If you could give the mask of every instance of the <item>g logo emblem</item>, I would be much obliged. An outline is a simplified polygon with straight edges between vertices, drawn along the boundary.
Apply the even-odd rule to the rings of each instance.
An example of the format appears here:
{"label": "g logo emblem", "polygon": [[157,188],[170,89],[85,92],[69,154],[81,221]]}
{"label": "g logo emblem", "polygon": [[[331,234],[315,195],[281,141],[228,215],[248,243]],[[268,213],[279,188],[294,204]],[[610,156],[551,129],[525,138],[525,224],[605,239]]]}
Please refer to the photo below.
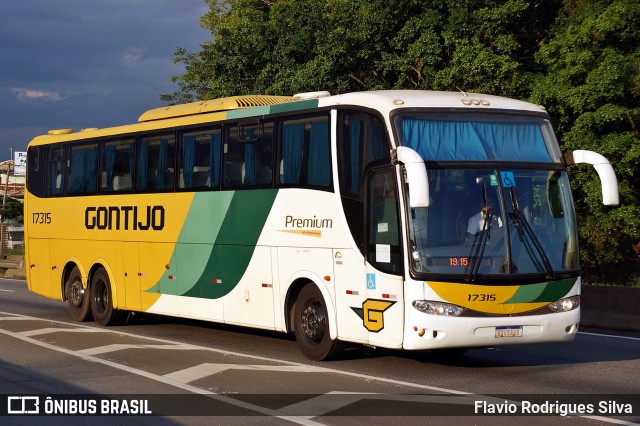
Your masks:
{"label": "g logo emblem", "polygon": [[363,319],[363,324],[366,329],[371,332],[380,332],[384,327],[384,317],[383,313],[395,303],[394,301],[367,299],[362,304],[362,308],[351,308],[359,317]]}

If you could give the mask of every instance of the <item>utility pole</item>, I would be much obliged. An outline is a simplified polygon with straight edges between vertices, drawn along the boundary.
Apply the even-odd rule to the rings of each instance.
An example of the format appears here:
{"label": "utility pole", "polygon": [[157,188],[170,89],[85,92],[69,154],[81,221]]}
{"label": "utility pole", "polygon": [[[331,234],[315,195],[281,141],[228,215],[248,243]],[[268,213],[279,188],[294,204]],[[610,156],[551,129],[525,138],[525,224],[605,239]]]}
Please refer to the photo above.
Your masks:
{"label": "utility pole", "polygon": [[3,197],[2,206],[2,215],[0,223],[0,259],[4,258],[4,253],[5,234],[4,229],[5,231],[5,219],[6,201],[8,189],[8,185],[10,172],[11,168],[11,160],[13,156],[12,152],[12,148],[10,148],[10,159],[7,163],[6,172],[6,178]]}

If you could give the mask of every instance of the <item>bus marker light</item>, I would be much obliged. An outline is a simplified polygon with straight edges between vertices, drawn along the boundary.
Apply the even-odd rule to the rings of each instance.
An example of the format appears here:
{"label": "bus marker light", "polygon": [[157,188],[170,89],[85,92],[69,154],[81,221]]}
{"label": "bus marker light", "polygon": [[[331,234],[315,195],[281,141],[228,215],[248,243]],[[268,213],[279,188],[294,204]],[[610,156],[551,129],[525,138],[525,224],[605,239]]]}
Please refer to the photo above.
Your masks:
{"label": "bus marker light", "polygon": [[346,290],[346,294],[351,295],[359,295],[359,292],[354,290]]}
{"label": "bus marker light", "polygon": [[175,279],[175,276],[171,275],[170,276],[169,274],[168,279],[171,280]]}
{"label": "bus marker light", "polygon": [[331,281],[331,277],[327,275],[325,277],[324,275],[324,280],[328,282],[329,281]]}
{"label": "bus marker light", "polygon": [[213,279],[210,281],[214,284],[222,284],[222,280],[220,279]]}
{"label": "bus marker light", "polygon": [[165,267],[165,269],[170,269],[170,264],[166,264]]}
{"label": "bus marker light", "polygon": [[425,333],[425,329],[421,328],[418,331],[418,335],[421,337],[423,337]]}
{"label": "bus marker light", "polygon": [[272,284],[264,283],[262,283],[262,288],[271,288],[272,286]]}
{"label": "bus marker light", "polygon": [[57,269],[57,266],[53,265],[55,266],[51,266],[53,267],[50,269],[55,270]]}

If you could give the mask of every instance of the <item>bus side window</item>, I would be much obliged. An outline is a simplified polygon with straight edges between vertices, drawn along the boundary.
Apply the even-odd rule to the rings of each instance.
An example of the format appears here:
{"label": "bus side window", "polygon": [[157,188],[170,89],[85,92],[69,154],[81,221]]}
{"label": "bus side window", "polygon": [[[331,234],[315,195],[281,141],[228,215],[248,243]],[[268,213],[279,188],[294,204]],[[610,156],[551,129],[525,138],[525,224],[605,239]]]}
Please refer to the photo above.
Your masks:
{"label": "bus side window", "polygon": [[367,258],[370,263],[382,272],[401,273],[401,254],[396,185],[394,176],[393,169],[387,168],[368,175],[367,190]]}
{"label": "bus side window", "polygon": [[48,194],[53,196],[62,195],[64,190],[65,168],[65,153],[64,146],[60,146],[58,147],[53,147],[50,149],[48,183]]}
{"label": "bus side window", "polygon": [[371,163],[382,160],[390,162],[390,145],[384,125],[378,117],[361,111],[343,111],[339,116],[338,155],[337,167],[340,183],[342,204],[352,237],[360,249],[363,255],[365,254],[364,239],[364,231],[365,227],[363,215],[364,201],[365,196],[363,188],[364,173]]}
{"label": "bus side window", "polygon": [[126,140],[109,141],[104,143],[103,148],[101,176],[101,192],[107,192],[130,191],[132,188],[132,174],[134,168],[135,150],[135,144],[133,139],[124,139]]}
{"label": "bus side window", "polygon": [[349,112],[343,114],[341,118],[342,128],[339,151],[340,159],[338,163],[340,168],[339,173],[341,181],[341,192],[345,196],[362,200],[361,183],[363,176],[368,166],[373,162],[380,160],[390,161],[390,144],[383,124],[380,119],[373,115],[360,112]]}
{"label": "bus side window", "polygon": [[97,192],[97,173],[98,147],[96,142],[91,144],[75,145],[70,146],[70,158],[67,193],[70,194],[84,194]]}
{"label": "bus side window", "polygon": [[228,187],[236,187],[240,186],[247,187],[271,185],[272,180],[273,164],[273,120],[263,122],[252,122],[248,124],[236,125],[231,126],[227,132],[224,147],[224,185]]}
{"label": "bus side window", "polygon": [[139,143],[136,184],[136,189],[140,191],[159,191],[172,190],[175,173],[175,135],[173,133],[163,135],[143,137]]}
{"label": "bus side window", "polygon": [[234,125],[227,129],[224,145],[224,182],[225,186],[237,186],[243,184],[242,167],[244,163],[244,146],[238,142],[238,126]]}
{"label": "bus side window", "polygon": [[287,120],[282,123],[282,129],[279,142],[278,182],[283,185],[290,185],[328,188],[332,186],[331,158],[328,115],[302,117],[297,119]]}
{"label": "bus side window", "polygon": [[27,158],[29,174],[27,176],[27,187],[29,192],[39,197],[45,197],[47,192],[46,189],[46,176],[47,172],[46,161],[48,157],[48,147],[44,146],[38,146],[34,147],[30,147],[28,150]]}
{"label": "bus side window", "polygon": [[178,188],[210,188],[219,186],[221,160],[220,162],[222,136],[220,127],[212,130],[185,133],[182,138],[178,151],[178,170],[179,174],[178,183]]}

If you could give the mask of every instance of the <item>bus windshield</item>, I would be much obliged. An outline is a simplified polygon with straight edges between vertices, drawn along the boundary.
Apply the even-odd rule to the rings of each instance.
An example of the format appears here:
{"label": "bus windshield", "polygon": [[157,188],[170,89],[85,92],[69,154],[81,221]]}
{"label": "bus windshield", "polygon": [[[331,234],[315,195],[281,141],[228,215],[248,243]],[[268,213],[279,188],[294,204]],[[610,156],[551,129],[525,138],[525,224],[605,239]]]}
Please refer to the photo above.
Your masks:
{"label": "bus windshield", "polygon": [[395,122],[400,144],[416,150],[425,160],[428,172],[430,199],[429,207],[409,209],[410,252],[414,274],[452,275],[451,279],[468,281],[529,276],[551,278],[579,270],[576,224],[567,173],[560,170],[561,154],[549,123],[544,117],[505,115],[480,116],[411,113],[397,116]]}
{"label": "bus windshield", "polygon": [[489,275],[510,276],[514,274],[531,274],[538,277],[542,274],[549,279],[579,268],[576,226],[567,176],[563,170],[528,170],[443,168],[428,170],[430,189],[430,207],[409,210],[409,229],[414,272],[421,273],[452,274],[470,281]]}

